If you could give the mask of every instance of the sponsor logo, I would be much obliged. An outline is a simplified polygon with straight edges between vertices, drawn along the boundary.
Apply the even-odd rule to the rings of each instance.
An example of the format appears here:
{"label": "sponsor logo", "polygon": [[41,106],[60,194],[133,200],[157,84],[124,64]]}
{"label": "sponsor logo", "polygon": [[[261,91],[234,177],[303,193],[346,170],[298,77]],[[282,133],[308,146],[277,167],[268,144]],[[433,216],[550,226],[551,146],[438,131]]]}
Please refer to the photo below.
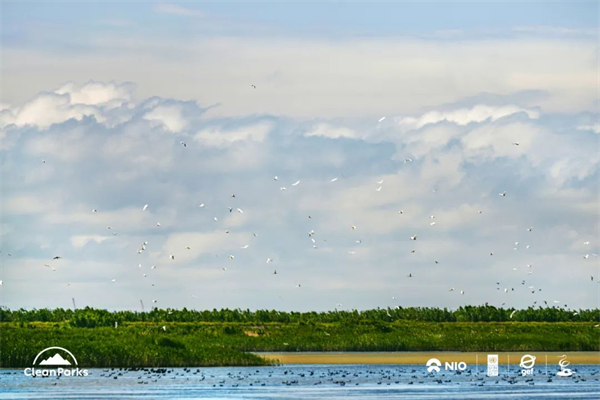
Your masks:
{"label": "sponsor logo", "polygon": [[436,373],[440,372],[441,363],[438,359],[434,358],[432,358],[428,360],[426,364],[428,374],[435,371]]}
{"label": "sponsor logo", "polygon": [[487,358],[487,376],[491,377],[494,376],[498,376],[499,372],[499,356],[496,354],[492,355],[488,355]]}
{"label": "sponsor logo", "polygon": [[[453,361],[449,362],[444,362],[444,369],[447,371],[462,371],[466,370],[467,366],[466,362],[458,362]],[[426,364],[428,374],[434,372],[439,373],[441,370],[442,365],[441,361],[435,358],[430,358]]]}
{"label": "sponsor logo", "polygon": [[565,355],[561,355],[563,356],[558,356],[561,358],[558,363],[560,367],[560,371],[558,371],[556,375],[558,376],[565,377],[569,377],[573,375],[573,373],[571,369],[567,368],[568,365],[570,365],[570,362],[566,360],[567,356]]}
{"label": "sponsor logo", "polygon": [[74,355],[68,350],[64,348],[55,346],[53,347],[49,347],[38,353],[33,362],[32,367],[24,368],[24,375],[32,377],[37,377],[60,376],[71,377],[88,376],[89,373],[87,369],[82,369],[78,367],[78,363]]}
{"label": "sponsor logo", "polygon": [[527,354],[522,357],[519,365],[521,369],[520,373],[521,373],[522,376],[532,376],[534,371],[533,369],[535,365],[536,357],[532,355]]}

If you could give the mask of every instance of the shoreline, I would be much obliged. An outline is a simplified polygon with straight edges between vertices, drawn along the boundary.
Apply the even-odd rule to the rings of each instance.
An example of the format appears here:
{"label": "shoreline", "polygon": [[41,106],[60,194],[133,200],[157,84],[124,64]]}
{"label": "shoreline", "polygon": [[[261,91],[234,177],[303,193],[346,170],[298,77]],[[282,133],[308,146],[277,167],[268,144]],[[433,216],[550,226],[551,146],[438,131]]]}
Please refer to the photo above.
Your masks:
{"label": "shoreline", "polygon": [[535,356],[539,365],[545,364],[552,365],[556,364],[564,354],[572,366],[581,365],[600,365],[600,352],[543,352],[538,351],[528,352],[441,352],[436,352],[254,352],[252,353],[269,360],[284,364],[353,364],[357,365],[368,364],[418,364],[424,364],[431,358],[436,358],[443,362],[462,361],[468,364],[476,364],[483,365],[487,364],[487,354],[498,354],[500,364],[519,364],[522,356],[528,354]]}

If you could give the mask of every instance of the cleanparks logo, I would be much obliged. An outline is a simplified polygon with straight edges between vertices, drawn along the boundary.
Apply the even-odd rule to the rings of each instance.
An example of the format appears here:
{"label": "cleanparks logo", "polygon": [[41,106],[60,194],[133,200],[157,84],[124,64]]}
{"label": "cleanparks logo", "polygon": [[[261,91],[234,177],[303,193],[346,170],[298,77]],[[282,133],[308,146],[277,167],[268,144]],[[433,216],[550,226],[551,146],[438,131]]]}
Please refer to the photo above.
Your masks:
{"label": "cleanparks logo", "polygon": [[24,369],[25,376],[38,377],[61,376],[70,377],[88,376],[88,370],[79,368],[78,363],[74,355],[68,350],[64,348],[55,346],[53,347],[49,347],[38,353],[33,362],[33,366]]}

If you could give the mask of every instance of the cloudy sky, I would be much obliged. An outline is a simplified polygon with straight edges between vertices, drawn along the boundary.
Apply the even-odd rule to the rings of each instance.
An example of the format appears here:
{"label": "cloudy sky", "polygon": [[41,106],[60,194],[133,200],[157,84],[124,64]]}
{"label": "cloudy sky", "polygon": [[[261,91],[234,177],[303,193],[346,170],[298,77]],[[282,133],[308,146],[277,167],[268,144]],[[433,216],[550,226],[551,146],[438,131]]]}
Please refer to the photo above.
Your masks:
{"label": "cloudy sky", "polygon": [[484,303],[520,307],[555,301],[573,308],[598,306],[598,167],[600,125],[598,121],[598,3],[309,3],[188,2],[184,3],[46,2],[2,3],[1,201],[1,304],[11,308],[52,307],[91,306],[112,309],[140,309],[140,303],[168,307],[315,310],[404,306],[457,306]]}

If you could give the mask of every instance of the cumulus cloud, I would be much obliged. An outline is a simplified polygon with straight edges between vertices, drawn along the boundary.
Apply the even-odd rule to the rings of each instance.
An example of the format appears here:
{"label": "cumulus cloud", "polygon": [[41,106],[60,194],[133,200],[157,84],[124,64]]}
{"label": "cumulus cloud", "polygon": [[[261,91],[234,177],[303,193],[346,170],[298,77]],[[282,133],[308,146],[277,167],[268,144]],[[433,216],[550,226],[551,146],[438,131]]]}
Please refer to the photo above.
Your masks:
{"label": "cumulus cloud", "polygon": [[[352,120],[321,119],[317,122],[272,116],[216,117],[194,102],[152,96],[133,101],[129,85],[94,82],[92,86],[70,84],[55,92],[43,92],[11,110],[32,123],[7,125],[2,131],[11,148],[3,150],[3,253],[12,252],[2,278],[19,289],[5,296],[8,306],[48,306],[48,297],[25,296],[40,285],[72,283],[69,293],[53,293],[51,306],[65,306],[73,296],[88,299],[88,305],[128,309],[158,296],[162,306],[190,306],[191,294],[203,293],[201,307],[273,307],[273,299],[285,298],[287,309],[329,309],[334,301],[362,308],[392,305],[389,300],[403,284],[407,292],[401,304],[457,306],[465,302],[526,306],[532,302],[525,292],[508,299],[489,296],[496,280],[518,285],[523,278],[549,290],[556,289],[555,278],[545,273],[521,276],[511,266],[538,263],[560,275],[561,265],[572,262],[572,276],[561,279],[563,290],[583,306],[595,303],[595,289],[581,289],[581,278],[589,278],[578,242],[593,241],[597,231],[597,132],[579,127],[593,126],[592,115],[546,113],[499,98],[493,106],[480,105],[432,108],[411,117],[389,117],[379,125],[369,116]],[[478,288],[463,297],[453,296],[445,286]],[[50,108],[26,108],[46,96],[52,100]],[[289,290],[299,283],[312,291],[310,298]],[[515,240],[532,248],[513,250]],[[47,117],[48,110],[63,112],[57,116]],[[224,289],[236,294],[223,300]],[[55,269],[38,270],[46,262]],[[407,273],[413,273],[412,283],[405,282]],[[114,296],[104,296],[109,286]],[[490,250],[498,256],[490,261]]]}
{"label": "cumulus cloud", "polygon": [[194,140],[199,142],[204,145],[210,147],[224,147],[239,142],[250,141],[259,142],[263,142],[272,128],[272,124],[269,122],[260,122],[249,125],[236,128],[211,127],[198,131],[194,136]]}
{"label": "cumulus cloud", "polygon": [[314,126],[304,134],[308,137],[323,137],[335,139],[340,138],[357,138],[357,135],[355,131],[346,127],[335,127],[329,124],[325,123],[319,123]]}
{"label": "cumulus cloud", "polygon": [[473,122],[482,122],[488,119],[492,121],[520,112],[525,113],[529,118],[536,119],[540,116],[538,111],[524,109],[513,105],[509,105],[501,107],[496,107],[484,105],[478,105],[468,109],[461,109],[445,111],[430,111],[418,117],[400,117],[396,118],[396,122],[403,130],[418,129],[428,124],[434,124],[443,121],[447,121],[452,122],[458,125],[466,125]]}

